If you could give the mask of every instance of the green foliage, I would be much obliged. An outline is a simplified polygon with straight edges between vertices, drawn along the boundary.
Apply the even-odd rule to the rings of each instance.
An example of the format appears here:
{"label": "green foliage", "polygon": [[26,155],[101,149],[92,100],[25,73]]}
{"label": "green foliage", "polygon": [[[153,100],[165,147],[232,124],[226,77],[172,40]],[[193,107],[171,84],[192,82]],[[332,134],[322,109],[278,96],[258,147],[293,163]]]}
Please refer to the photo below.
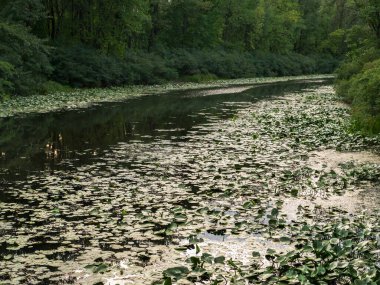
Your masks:
{"label": "green foliage", "polygon": [[108,56],[94,49],[79,46],[71,48],[61,49],[56,51],[52,59],[54,70],[52,77],[57,82],[74,87],[102,87],[133,84],[154,84],[178,78],[176,71],[167,67],[163,59],[155,54],[130,51],[126,53],[125,58],[121,60],[113,56]]}
{"label": "green foliage", "polygon": [[166,17],[167,19],[167,23],[161,37],[164,43],[173,48],[186,48],[205,48],[214,47],[218,45],[223,26],[221,20],[216,1],[206,0],[207,1],[193,0],[173,0],[167,7]]}
{"label": "green foliage", "polygon": [[8,62],[4,61],[0,61],[0,98],[3,97],[12,92],[13,86],[12,82],[10,81],[14,74],[14,66]]}
{"label": "green foliage", "polygon": [[[5,0],[0,3],[0,20],[2,24],[0,59],[12,65],[12,75],[4,70],[1,82],[1,93],[26,94],[45,92],[41,86],[48,80],[76,87],[101,87],[132,84],[155,84],[180,78],[197,82],[214,78],[231,78],[261,76],[277,76],[332,72],[343,55],[352,48],[367,47],[367,42],[376,43],[379,5],[373,0],[348,1],[310,0],[302,1],[280,0],[166,0],[76,1],[69,3],[63,0]],[[47,59],[47,50],[40,38],[47,38],[53,47],[51,59]],[[55,69],[52,76],[50,61]]]}
{"label": "green foliage", "polygon": [[380,57],[380,52],[378,49],[371,47],[373,48],[361,48],[355,49],[350,53],[348,58],[342,63],[336,71],[337,75],[337,80],[336,87],[338,95],[342,98],[348,103],[352,103],[354,98],[349,96],[348,90],[351,84],[350,80],[361,71],[366,64],[375,60]]}
{"label": "green foliage", "polygon": [[48,50],[41,40],[29,33],[23,26],[14,24],[2,23],[0,21],[0,38],[2,39],[0,43],[1,81],[1,86],[2,92],[9,93],[14,93],[24,95],[39,92],[43,83],[46,81],[46,77],[51,73],[52,69],[48,57]]}
{"label": "green foliage", "polygon": [[352,99],[353,119],[355,129],[358,129],[370,134],[375,134],[380,133],[380,60],[376,60],[365,65],[364,68],[347,83],[347,96]]}
{"label": "green foliage", "polygon": [[[229,280],[238,284],[265,284],[302,284],[306,285],[317,284],[365,284],[374,285],[380,283],[380,273],[377,262],[380,251],[377,239],[379,230],[378,215],[362,215],[352,219],[341,218],[329,223],[325,221],[313,224],[308,221],[298,222],[290,226],[293,238],[282,237],[279,241],[286,242],[292,241],[295,248],[284,253],[279,253],[269,248],[264,256],[269,265],[263,267],[260,252],[252,252],[253,261],[251,267],[243,266],[231,260],[226,261],[224,257],[215,258],[207,253],[191,257],[187,260],[191,265],[191,271],[185,267],[168,269],[163,273],[164,277],[172,277],[176,280],[184,278],[193,281],[200,281],[206,276],[217,284],[218,279]],[[219,272],[218,264],[230,267],[235,275],[225,273],[221,276]],[[205,263],[209,264],[208,269],[204,268]]]}
{"label": "green foliage", "polygon": [[351,54],[351,58],[349,59],[337,69],[337,81],[335,87],[338,95],[346,102],[352,105],[352,128],[356,131],[362,131],[368,134],[378,134],[380,131],[380,110],[379,106],[380,90],[379,80],[380,78],[380,63],[378,59],[380,56],[380,50],[374,47],[366,49],[362,48],[354,50]]}
{"label": "green foliage", "polygon": [[194,75],[186,76],[182,79],[189,82],[198,83],[206,82],[211,81],[218,79],[218,78],[216,75],[212,74],[196,74]]}
{"label": "green foliage", "polygon": [[352,104],[353,124],[353,129],[362,131],[368,134],[375,134],[380,133],[380,110],[379,105],[380,87],[379,83],[380,75],[379,61],[380,55],[380,2],[376,0],[359,0],[353,2],[352,6],[356,9],[360,22],[350,28],[347,32],[346,41],[350,49],[346,61],[341,65],[337,71],[337,77],[336,90],[338,95],[346,102]]}
{"label": "green foliage", "polygon": [[316,0],[306,0],[302,1],[299,1],[301,17],[302,17],[299,34],[299,39],[296,45],[296,51],[304,53],[313,53],[317,52],[321,41],[326,37],[325,33],[327,32],[323,24],[325,18],[320,12],[322,1]]}
{"label": "green foliage", "polygon": [[310,57],[297,54],[278,55],[270,53],[262,53],[238,52],[221,50],[203,50],[185,49],[163,50],[153,53],[138,51],[128,50],[122,60],[112,56],[108,56],[94,49],[79,46],[70,48],[55,50],[52,62],[54,67],[53,80],[65,85],[76,87],[102,87],[132,84],[154,84],[177,80],[181,80],[193,82],[202,82],[220,78],[242,78],[272,76],[286,76],[317,73],[331,73],[337,65],[337,61],[330,57],[322,56],[314,56]]}
{"label": "green foliage", "polygon": [[46,16],[45,12],[45,8],[41,0],[15,0],[13,1],[8,1],[5,6],[0,12],[0,16],[10,22],[21,24],[26,26],[31,27]]}
{"label": "green foliage", "polygon": [[281,55],[270,53],[256,53],[219,50],[188,50],[180,49],[163,54],[167,59],[169,66],[177,70],[181,76],[192,76],[198,74],[212,74],[222,78],[240,78],[244,77],[294,75],[316,73],[325,73],[332,72],[337,65],[337,61],[330,58],[326,59],[331,63],[330,68],[326,65],[319,65],[317,62],[325,57],[320,56],[318,61],[316,57],[310,57],[294,54]]}
{"label": "green foliage", "polygon": [[41,93],[45,95],[54,93],[59,92],[69,93],[73,91],[74,89],[69,86],[60,84],[60,83],[53,81],[47,81],[43,84]]}
{"label": "green foliage", "polygon": [[366,217],[362,216],[352,221],[343,219],[334,223],[327,224],[323,223],[309,226],[305,223],[297,227],[293,227],[293,233],[297,232],[297,238],[299,242],[295,246],[295,250],[282,254],[278,254],[273,251],[266,254],[266,259],[273,262],[271,266],[262,271],[254,272],[248,276],[250,280],[260,280],[268,284],[312,284],[377,284],[380,280],[380,273],[376,264],[378,257],[379,250],[376,235],[379,225],[374,217]]}
{"label": "green foliage", "polygon": [[366,22],[368,26],[371,30],[377,46],[379,49],[380,45],[380,1],[376,0],[357,0],[356,2],[355,0],[356,7],[359,9],[361,18]]}
{"label": "green foliage", "polygon": [[54,67],[54,71],[52,75],[53,80],[65,85],[68,85],[74,87],[104,87],[112,85],[119,85],[128,82],[128,78],[125,78],[125,74],[129,74],[126,70],[127,67],[119,63],[119,62],[116,58],[107,56],[96,50],[78,46],[76,47],[56,50],[52,58],[52,64]]}
{"label": "green foliage", "polygon": [[178,77],[178,70],[175,69],[168,65],[164,58],[154,53],[127,51],[125,59],[125,64],[130,66],[133,78],[132,82],[136,84],[153,84],[160,83],[171,80],[176,80]]}
{"label": "green foliage", "polygon": [[47,17],[47,21],[38,24],[37,27],[44,27],[44,34],[60,46],[66,45],[68,43],[80,43],[103,51],[115,55],[122,56],[126,47],[139,47],[142,38],[149,26],[149,0],[143,0],[103,1],[104,0],[88,1],[73,1],[72,3],[62,0],[53,0],[49,1],[44,1],[44,9]]}

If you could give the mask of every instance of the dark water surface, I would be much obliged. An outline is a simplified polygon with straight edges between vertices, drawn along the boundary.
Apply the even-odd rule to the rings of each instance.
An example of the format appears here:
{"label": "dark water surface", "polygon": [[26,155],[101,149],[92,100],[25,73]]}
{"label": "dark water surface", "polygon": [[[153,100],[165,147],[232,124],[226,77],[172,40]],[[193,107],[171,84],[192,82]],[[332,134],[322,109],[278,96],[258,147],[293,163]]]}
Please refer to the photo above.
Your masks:
{"label": "dark water surface", "polygon": [[[21,175],[24,179],[28,172],[49,171],[62,169],[60,162],[65,159],[73,160],[74,165],[90,162],[93,158],[102,156],[101,151],[107,149],[111,146],[120,142],[137,141],[144,143],[154,140],[187,140],[186,135],[195,126],[206,123],[210,120],[229,118],[233,117],[237,110],[244,108],[244,103],[249,103],[272,96],[277,96],[287,92],[301,91],[321,83],[309,82],[272,84],[256,87],[240,93],[208,95],[203,95],[201,91],[194,91],[172,92],[168,94],[143,96],[119,103],[106,103],[88,109],[8,118],[0,118],[0,158],[1,180],[6,180],[7,174],[16,177]],[[236,105],[227,103],[240,103]]]}
{"label": "dark water surface", "polygon": [[[32,115],[0,119],[0,282],[5,281],[14,284],[52,284],[62,282],[74,282],[70,273],[99,258],[106,260],[116,259],[115,253],[133,251],[137,248],[146,248],[154,244],[166,244],[176,242],[160,234],[170,222],[165,213],[173,214],[178,223],[182,217],[171,210],[176,206],[189,210],[199,205],[199,199],[193,197],[203,186],[191,181],[196,170],[191,169],[191,158],[182,159],[190,149],[189,144],[211,131],[218,131],[207,126],[224,119],[233,119],[236,113],[252,103],[278,96],[288,92],[299,92],[319,86],[322,82],[307,81],[257,86],[239,93],[221,94],[226,92],[185,91],[139,97],[120,103],[109,103],[81,110]],[[138,250],[132,259],[138,264],[144,264],[149,258],[149,253]],[[175,157],[176,168],[168,168],[164,159]],[[196,150],[200,153],[208,149],[206,145]]]}

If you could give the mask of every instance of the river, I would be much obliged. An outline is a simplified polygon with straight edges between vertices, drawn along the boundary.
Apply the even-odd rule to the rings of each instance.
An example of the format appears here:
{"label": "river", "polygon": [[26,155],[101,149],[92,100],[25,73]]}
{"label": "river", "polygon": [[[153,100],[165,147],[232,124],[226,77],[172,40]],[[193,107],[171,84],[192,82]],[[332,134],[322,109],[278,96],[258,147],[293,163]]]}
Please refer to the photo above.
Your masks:
{"label": "river", "polygon": [[[348,109],[334,99],[331,82],[323,80],[305,80],[272,84],[179,91],[133,98],[123,102],[103,103],[86,109],[26,115],[0,119],[0,282],[15,284],[94,284],[99,281],[108,284],[146,284],[159,279],[165,268],[180,264],[184,253],[175,249],[186,247],[189,239],[199,238],[213,254],[225,255],[243,262],[247,258],[244,248],[254,247],[287,249],[287,245],[267,240],[263,232],[266,225],[265,211],[281,204],[286,214],[293,219],[297,217],[296,208],[301,205],[311,205],[320,199],[322,205],[328,205],[328,196],[335,206],[351,199],[348,211],[363,203],[354,195],[341,199],[344,193],[356,190],[372,191],[374,186],[366,181],[358,186],[358,177],[351,177],[345,170],[368,165],[377,171],[378,157],[371,154],[379,143],[368,138],[346,134],[344,127],[348,118]],[[359,157],[351,156],[359,151]]]}

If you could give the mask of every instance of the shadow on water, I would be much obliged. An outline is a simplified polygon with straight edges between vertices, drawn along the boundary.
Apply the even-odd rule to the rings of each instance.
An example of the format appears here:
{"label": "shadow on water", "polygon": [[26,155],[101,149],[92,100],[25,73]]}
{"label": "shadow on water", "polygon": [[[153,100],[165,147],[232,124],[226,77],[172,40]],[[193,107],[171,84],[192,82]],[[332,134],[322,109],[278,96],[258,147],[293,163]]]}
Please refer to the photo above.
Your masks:
{"label": "shadow on water", "polygon": [[[58,162],[64,159],[71,159],[76,163],[86,163],[94,157],[101,155],[101,151],[114,144],[136,140],[143,142],[148,142],[154,140],[181,140],[194,126],[205,123],[212,118],[226,118],[233,117],[237,109],[244,108],[244,103],[248,103],[272,96],[279,96],[286,92],[299,91],[317,84],[312,82],[292,82],[258,86],[239,93],[214,95],[197,97],[193,95],[195,91],[172,92],[167,94],[145,96],[118,103],[107,103],[84,110],[78,110],[0,119],[0,182],[3,175],[1,169],[11,175],[25,174],[30,171],[53,170],[59,168]],[[229,104],[237,102],[241,104]]]}

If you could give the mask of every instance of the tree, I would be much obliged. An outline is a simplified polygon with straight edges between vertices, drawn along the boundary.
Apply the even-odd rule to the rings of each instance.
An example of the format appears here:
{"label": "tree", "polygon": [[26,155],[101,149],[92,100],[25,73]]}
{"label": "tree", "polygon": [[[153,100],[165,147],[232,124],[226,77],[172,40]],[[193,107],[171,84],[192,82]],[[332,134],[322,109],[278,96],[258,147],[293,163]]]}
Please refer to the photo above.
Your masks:
{"label": "tree", "polygon": [[48,50],[41,40],[29,33],[26,28],[18,24],[2,23],[0,21],[0,38],[2,39],[0,43],[0,60],[1,88],[3,92],[20,94],[24,95],[39,91],[46,80],[46,78],[52,71],[48,56]]}
{"label": "tree", "polygon": [[263,33],[260,40],[260,44],[264,50],[276,53],[281,53],[288,52],[293,50],[297,39],[297,32],[301,26],[301,15],[298,2],[286,0],[270,0],[266,1],[262,1],[261,4],[263,6],[264,14],[264,20]]}
{"label": "tree", "polygon": [[208,48],[217,46],[220,42],[222,30],[222,24],[217,1],[205,0],[172,0],[169,5],[166,14],[165,30],[161,34],[161,39],[166,46],[177,48],[179,47],[184,48]]}
{"label": "tree", "polygon": [[44,6],[40,0],[14,0],[12,1],[4,1],[3,6],[1,10],[0,17],[9,22],[17,23],[25,26],[31,29],[35,24],[46,16]]}
{"label": "tree", "polygon": [[380,1],[378,0],[354,0],[355,3],[357,8],[358,8],[360,13],[360,17],[366,22],[374,34],[377,46],[380,48]]}
{"label": "tree", "polygon": [[260,1],[252,0],[227,0],[222,2],[220,9],[222,10],[223,22],[223,30],[222,39],[225,46],[234,49],[251,50],[255,50],[257,47],[258,36],[262,33],[263,19],[263,12],[260,8]]}

